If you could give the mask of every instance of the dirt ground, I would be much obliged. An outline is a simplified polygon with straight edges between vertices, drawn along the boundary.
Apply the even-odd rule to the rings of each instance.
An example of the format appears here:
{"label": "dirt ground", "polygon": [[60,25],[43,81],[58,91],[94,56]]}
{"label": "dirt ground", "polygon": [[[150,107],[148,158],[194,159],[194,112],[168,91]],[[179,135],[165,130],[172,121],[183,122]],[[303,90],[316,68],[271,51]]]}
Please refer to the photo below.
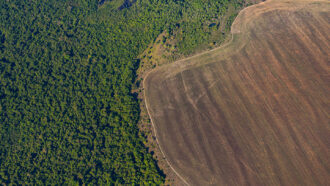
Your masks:
{"label": "dirt ground", "polygon": [[329,88],[330,78],[329,73],[330,51],[330,1],[280,0],[271,0],[244,9],[239,15],[232,26],[233,39],[223,47],[183,60],[157,68],[149,73],[143,82],[146,104],[155,132],[154,136],[160,146],[160,153],[166,156],[164,160],[182,182],[191,185],[326,185],[330,183],[330,124],[329,113],[330,109]]}

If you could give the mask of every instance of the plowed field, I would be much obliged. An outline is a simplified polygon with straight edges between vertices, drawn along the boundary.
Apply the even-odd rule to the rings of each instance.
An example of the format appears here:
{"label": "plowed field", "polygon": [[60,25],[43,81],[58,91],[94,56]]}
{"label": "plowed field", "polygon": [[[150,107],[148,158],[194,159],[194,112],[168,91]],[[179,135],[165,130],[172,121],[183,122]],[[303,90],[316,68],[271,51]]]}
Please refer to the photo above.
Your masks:
{"label": "plowed field", "polygon": [[232,27],[233,39],[227,44],[214,50],[161,67],[149,73],[144,82],[146,104],[156,132],[159,145],[172,168],[187,184],[196,185],[330,185],[330,179],[330,72],[330,1],[299,1],[271,0],[242,10],[236,19]]}

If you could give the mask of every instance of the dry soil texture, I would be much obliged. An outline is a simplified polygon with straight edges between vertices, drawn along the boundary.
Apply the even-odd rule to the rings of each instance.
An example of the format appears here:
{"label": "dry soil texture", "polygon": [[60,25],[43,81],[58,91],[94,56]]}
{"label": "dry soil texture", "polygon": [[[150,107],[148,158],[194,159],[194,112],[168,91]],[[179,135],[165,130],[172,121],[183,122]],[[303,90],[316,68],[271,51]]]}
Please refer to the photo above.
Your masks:
{"label": "dry soil texture", "polygon": [[149,73],[144,82],[146,103],[156,132],[159,144],[170,165],[189,185],[330,185],[330,120],[329,116],[330,106],[330,78],[329,74],[330,52],[330,1],[284,1],[273,0],[244,9],[239,15],[232,26],[233,40],[221,48],[159,68]]}

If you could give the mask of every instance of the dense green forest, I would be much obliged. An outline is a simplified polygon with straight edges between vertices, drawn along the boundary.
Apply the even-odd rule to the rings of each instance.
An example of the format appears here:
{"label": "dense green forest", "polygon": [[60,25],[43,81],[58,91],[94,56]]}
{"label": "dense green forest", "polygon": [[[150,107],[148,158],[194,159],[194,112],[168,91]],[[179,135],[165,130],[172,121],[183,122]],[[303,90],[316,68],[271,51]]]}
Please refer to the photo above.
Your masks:
{"label": "dense green forest", "polygon": [[179,27],[182,31],[178,52],[189,53],[201,43],[208,41],[208,33],[202,23],[226,14],[229,6],[239,9],[244,5],[243,0],[139,0],[135,1],[121,0],[105,1],[101,0],[3,0],[0,3],[0,184],[32,185],[57,184],[162,184],[166,177],[157,166],[156,162],[143,144],[144,139],[137,126],[140,111],[138,101],[131,91],[139,61],[136,57],[164,30],[171,32]]}

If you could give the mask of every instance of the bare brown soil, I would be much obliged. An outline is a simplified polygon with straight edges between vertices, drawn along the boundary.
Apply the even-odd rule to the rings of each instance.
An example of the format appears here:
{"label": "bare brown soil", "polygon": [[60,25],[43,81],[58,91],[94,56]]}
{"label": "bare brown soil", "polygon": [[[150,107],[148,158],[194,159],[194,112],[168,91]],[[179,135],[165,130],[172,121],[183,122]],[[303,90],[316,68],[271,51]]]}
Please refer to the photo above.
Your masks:
{"label": "bare brown soil", "polygon": [[[141,133],[145,138],[145,145],[156,160],[160,169],[166,176],[164,185],[185,185],[185,183],[168,163],[161,150],[155,136],[156,136],[155,131],[152,126],[150,118],[146,108],[146,105],[144,101],[144,93],[142,83],[139,82],[153,69],[166,64],[172,63],[177,60],[193,56],[202,52],[209,52],[207,50],[213,49],[219,47],[222,43],[227,42],[231,39],[231,33],[226,31],[226,22],[229,16],[235,11],[233,7],[230,6],[227,14],[217,20],[213,20],[209,22],[209,24],[205,24],[207,28],[210,23],[219,22],[221,26],[215,30],[213,30],[208,44],[198,46],[192,53],[185,55],[179,52],[176,46],[178,41],[180,30],[176,30],[170,35],[166,30],[157,37],[154,42],[149,44],[148,48],[137,57],[140,61],[139,69],[137,71],[138,79],[137,77],[136,85],[133,89],[133,93],[138,93],[138,99],[141,100],[140,105],[141,112],[140,113],[140,119],[138,125]],[[261,2],[261,0],[246,0],[243,7]]]}
{"label": "bare brown soil", "polygon": [[160,67],[148,74],[144,81],[146,105],[156,131],[155,135],[168,164],[183,182],[192,185],[330,185],[330,116],[329,84],[330,80],[329,66],[330,60],[330,1],[314,1],[272,0],[244,9],[239,15],[232,26],[233,40],[220,48],[193,57]]}

